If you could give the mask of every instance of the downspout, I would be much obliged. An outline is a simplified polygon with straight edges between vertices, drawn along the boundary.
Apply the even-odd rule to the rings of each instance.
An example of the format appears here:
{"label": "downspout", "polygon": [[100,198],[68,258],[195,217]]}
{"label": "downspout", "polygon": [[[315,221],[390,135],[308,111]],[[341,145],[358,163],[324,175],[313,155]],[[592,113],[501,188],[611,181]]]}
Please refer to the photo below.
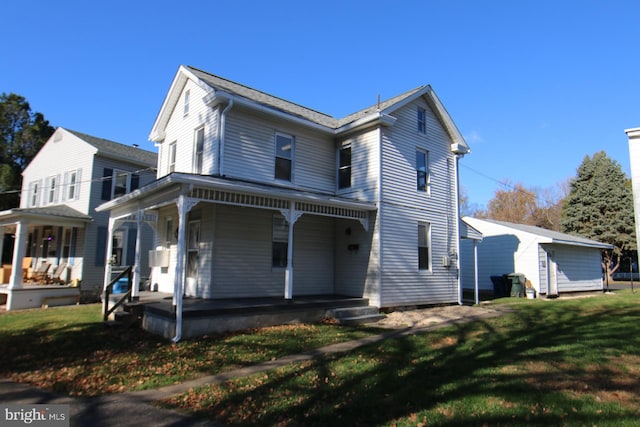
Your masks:
{"label": "downspout", "polygon": [[233,98],[230,98],[227,105],[221,113],[220,117],[218,133],[219,137],[219,141],[218,166],[218,171],[220,176],[224,176],[224,159],[223,161],[224,154],[225,142],[226,116],[228,111],[233,107],[234,103]]}
{"label": "downspout", "polygon": [[459,165],[459,159],[464,155],[455,153],[454,171],[455,175],[454,202],[454,212],[455,210],[454,226],[456,231],[455,236],[455,247],[457,259],[456,259],[458,294],[458,304],[463,305],[463,291],[461,283],[460,266],[461,259],[460,258],[460,236],[459,223],[460,219],[459,210],[459,175],[458,171]]}

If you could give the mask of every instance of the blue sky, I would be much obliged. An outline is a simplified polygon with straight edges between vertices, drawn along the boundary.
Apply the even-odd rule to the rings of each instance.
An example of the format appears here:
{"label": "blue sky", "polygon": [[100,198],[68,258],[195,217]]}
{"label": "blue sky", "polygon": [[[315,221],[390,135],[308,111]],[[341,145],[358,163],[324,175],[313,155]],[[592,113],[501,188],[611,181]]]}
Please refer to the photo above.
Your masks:
{"label": "blue sky", "polygon": [[603,150],[629,174],[628,146],[624,129],[640,126],[640,1],[573,1],[502,1],[442,0],[404,1],[214,1],[33,1],[25,0],[0,2],[0,92],[24,95],[34,111],[42,112],[50,123],[116,141],[155,150],[147,138],[164,97],[180,64],[190,65],[340,118],[375,103],[379,94],[384,99],[424,84],[431,84],[473,150],[461,162],[461,182],[473,206],[485,206],[504,180],[531,188],[551,188],[573,176],[585,156]]}

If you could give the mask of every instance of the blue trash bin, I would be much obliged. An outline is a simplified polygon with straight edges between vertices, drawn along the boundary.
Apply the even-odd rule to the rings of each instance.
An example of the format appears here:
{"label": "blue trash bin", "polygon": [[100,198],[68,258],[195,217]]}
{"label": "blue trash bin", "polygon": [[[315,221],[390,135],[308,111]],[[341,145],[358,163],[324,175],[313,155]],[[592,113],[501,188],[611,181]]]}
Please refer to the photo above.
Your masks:
{"label": "blue trash bin", "polygon": [[128,288],[128,278],[121,278],[114,284],[112,292],[114,294],[122,294],[127,292]]}

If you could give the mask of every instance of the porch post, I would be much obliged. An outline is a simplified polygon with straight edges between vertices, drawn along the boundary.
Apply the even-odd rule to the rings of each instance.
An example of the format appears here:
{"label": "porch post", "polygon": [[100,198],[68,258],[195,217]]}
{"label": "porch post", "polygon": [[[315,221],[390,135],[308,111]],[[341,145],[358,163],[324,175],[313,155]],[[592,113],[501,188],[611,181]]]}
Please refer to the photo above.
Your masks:
{"label": "porch post", "polygon": [[177,245],[178,251],[176,263],[176,268],[174,280],[174,285],[173,304],[175,308],[176,316],[176,328],[175,335],[172,340],[174,343],[180,341],[182,337],[182,320],[183,304],[184,284],[186,280],[186,271],[185,267],[186,253],[186,236],[187,214],[199,201],[186,197],[184,193],[179,196],[177,204],[179,220],[178,223],[178,236]]}
{"label": "porch post", "polygon": [[140,269],[140,265],[141,235],[141,231],[143,224],[143,212],[139,210],[136,216],[136,234],[135,251],[133,271],[132,280],[133,281],[132,288],[132,293],[131,295],[134,300],[139,298]]}
{"label": "porch post", "polygon": [[14,251],[12,263],[12,271],[10,279],[9,288],[22,288],[22,264],[26,248],[27,226],[28,225],[19,220],[16,226],[16,235],[14,243]]}
{"label": "porch post", "polygon": [[303,214],[295,209],[295,201],[290,201],[291,206],[288,212],[284,215],[288,224],[288,235],[287,258],[287,264],[285,272],[285,286],[284,295],[285,299],[290,300],[292,299],[293,289],[293,259],[294,225],[297,220]]}
{"label": "porch post", "polygon": [[477,240],[473,239],[474,251],[474,281],[475,301],[475,305],[479,304],[479,295],[478,274],[478,259]]}
{"label": "porch post", "polygon": [[115,227],[116,220],[110,216],[108,224],[107,239],[107,245],[105,257],[105,274],[104,279],[103,290],[107,290],[106,289],[111,280],[111,271],[112,269],[110,261],[111,259],[113,248],[113,234]]}

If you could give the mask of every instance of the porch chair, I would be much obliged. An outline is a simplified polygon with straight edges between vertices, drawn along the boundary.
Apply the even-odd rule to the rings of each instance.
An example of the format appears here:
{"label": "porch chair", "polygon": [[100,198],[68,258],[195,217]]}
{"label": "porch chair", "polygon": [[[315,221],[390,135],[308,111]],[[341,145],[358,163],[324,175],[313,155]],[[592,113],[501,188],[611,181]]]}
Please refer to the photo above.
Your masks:
{"label": "porch chair", "polygon": [[62,285],[65,284],[65,280],[61,277],[62,275],[65,271],[67,267],[67,263],[66,262],[62,262],[53,272],[51,275],[46,275],[46,280],[47,284],[58,284]]}
{"label": "porch chair", "polygon": [[26,281],[31,278],[32,274],[33,274],[32,266],[32,262],[33,258],[31,257],[24,257],[22,263],[22,267],[23,281]]}
{"label": "porch chair", "polygon": [[46,283],[47,276],[47,272],[51,266],[51,263],[44,261],[43,261],[40,266],[35,271],[32,278],[35,282],[40,283]]}

